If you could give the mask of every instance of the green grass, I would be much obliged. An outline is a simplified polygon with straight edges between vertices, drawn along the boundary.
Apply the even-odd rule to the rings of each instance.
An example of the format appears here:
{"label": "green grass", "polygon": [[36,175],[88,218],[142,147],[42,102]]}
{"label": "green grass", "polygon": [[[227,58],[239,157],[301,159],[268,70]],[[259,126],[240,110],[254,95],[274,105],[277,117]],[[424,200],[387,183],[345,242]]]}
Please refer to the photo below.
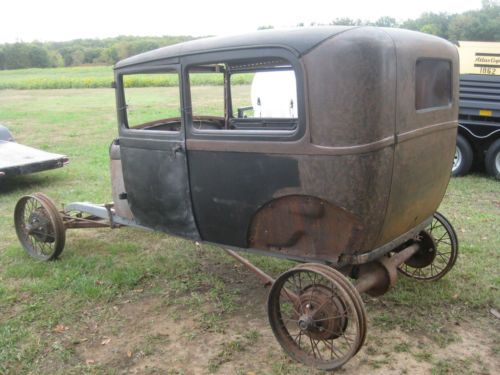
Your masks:
{"label": "green grass", "polygon": [[[167,296],[163,308],[169,308],[172,317],[181,321],[185,314],[196,317],[196,326],[186,334],[201,351],[197,338],[202,332],[225,333],[233,329],[225,324],[229,316],[246,314],[243,307],[252,294],[246,286],[235,282],[241,275],[234,270],[234,261],[215,248],[203,244],[203,250],[191,242],[156,233],[127,228],[116,230],[68,230],[66,248],[59,262],[37,263],[24,253],[16,238],[12,217],[16,201],[20,196],[42,190],[59,203],[78,201],[107,202],[111,200],[108,166],[108,145],[117,134],[113,91],[108,89],[30,91],[0,90],[0,121],[8,126],[19,142],[55,152],[67,154],[72,162],[62,169],[0,181],[0,373],[107,373],[106,367],[86,367],[70,342],[83,337],[86,327],[81,320],[90,313],[97,322],[110,325],[114,318],[113,306],[126,300],[140,300],[141,290],[147,290],[147,295]],[[398,328],[414,337],[424,335],[443,347],[460,340],[453,331],[454,323],[488,324],[490,307],[500,308],[500,252],[500,183],[483,175],[472,175],[452,180],[440,209],[455,226],[460,240],[460,254],[455,268],[441,282],[424,284],[401,278],[393,290],[379,299],[366,301],[372,327],[383,331]],[[264,339],[251,332],[222,344],[206,370],[215,371],[252,348],[256,341],[260,346],[273,338]],[[308,373],[286,359],[254,358],[268,362],[269,373]],[[253,262],[275,276],[294,263],[271,258],[251,256]],[[154,335],[145,337],[141,349],[144,355],[156,355],[156,347],[169,340]],[[427,351],[414,349],[413,344],[391,343],[389,350],[413,353],[418,359],[427,360]],[[434,373],[446,373],[455,369],[433,353]],[[64,341],[53,329],[60,324],[69,327],[70,340]],[[136,94],[146,96],[162,88],[138,89]],[[384,367],[386,363],[376,362],[375,366]]]}
{"label": "green grass", "polygon": [[0,71],[0,89],[46,89],[69,88],[100,88],[110,87],[113,80],[113,74],[112,67],[108,66],[93,66],[89,67],[76,67],[54,68],[38,68],[11,70],[4,70]]}
{"label": "green grass", "polygon": [[[113,72],[113,68],[109,66],[86,66],[82,67],[46,68],[37,68],[13,70],[0,70],[0,89],[18,89],[22,90],[43,89],[95,88],[110,88],[111,84],[114,79]],[[163,86],[172,87],[178,85],[176,77],[169,75],[154,74],[156,75],[138,75],[130,76],[126,83],[126,87],[158,87]],[[191,74],[191,85],[223,85],[223,78],[222,74]],[[252,74],[239,74],[232,81],[233,85],[249,84],[252,79]]]}

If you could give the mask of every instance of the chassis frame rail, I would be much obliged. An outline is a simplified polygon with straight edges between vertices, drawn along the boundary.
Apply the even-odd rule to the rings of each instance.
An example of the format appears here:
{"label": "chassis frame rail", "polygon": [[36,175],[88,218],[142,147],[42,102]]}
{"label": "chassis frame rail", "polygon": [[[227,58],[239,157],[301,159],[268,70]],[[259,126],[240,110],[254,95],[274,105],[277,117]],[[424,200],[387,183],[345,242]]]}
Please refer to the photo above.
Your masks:
{"label": "chassis frame rail", "polygon": [[[121,226],[125,226],[134,227],[150,231],[151,229],[138,224],[135,220],[132,220],[116,215],[113,208],[113,204],[100,205],[87,202],[74,202],[64,206],[62,214],[66,229],[85,228],[91,228],[106,227],[117,228]],[[76,213],[76,216],[71,215],[72,211]],[[87,214],[89,216],[83,217],[83,213]]]}

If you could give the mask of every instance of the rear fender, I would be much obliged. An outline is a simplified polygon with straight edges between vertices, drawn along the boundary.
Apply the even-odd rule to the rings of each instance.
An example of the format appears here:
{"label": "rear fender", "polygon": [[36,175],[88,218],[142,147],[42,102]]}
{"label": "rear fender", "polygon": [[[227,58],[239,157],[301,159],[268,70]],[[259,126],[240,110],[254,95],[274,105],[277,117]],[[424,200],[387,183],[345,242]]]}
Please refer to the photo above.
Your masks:
{"label": "rear fender", "polygon": [[290,195],[272,200],[260,208],[253,217],[248,233],[248,243],[251,248],[280,253],[286,256],[294,256],[305,257],[328,261],[335,262],[342,253],[358,246],[357,241],[363,237],[359,233],[364,229],[360,220],[352,214],[333,204],[319,198],[305,195]]}

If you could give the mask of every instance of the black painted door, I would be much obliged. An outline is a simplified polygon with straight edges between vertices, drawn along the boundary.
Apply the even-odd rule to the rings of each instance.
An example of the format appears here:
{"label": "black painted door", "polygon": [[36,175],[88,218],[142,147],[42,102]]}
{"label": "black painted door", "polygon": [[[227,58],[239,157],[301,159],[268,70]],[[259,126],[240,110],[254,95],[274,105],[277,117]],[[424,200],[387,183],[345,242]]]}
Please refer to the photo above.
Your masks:
{"label": "black painted door", "polygon": [[[178,72],[176,68],[150,74],[155,79],[165,78],[168,83],[165,87],[129,89],[125,88],[122,98],[124,111],[123,115],[124,123],[120,130],[120,148],[125,188],[129,204],[136,221],[141,225],[157,230],[193,239],[199,239],[198,232],[194,218],[191,201],[185,142],[184,122],[182,118],[180,91],[178,85]],[[136,81],[149,74],[130,74],[130,79]],[[124,75],[120,82],[124,87],[128,87],[127,80],[129,75]]]}

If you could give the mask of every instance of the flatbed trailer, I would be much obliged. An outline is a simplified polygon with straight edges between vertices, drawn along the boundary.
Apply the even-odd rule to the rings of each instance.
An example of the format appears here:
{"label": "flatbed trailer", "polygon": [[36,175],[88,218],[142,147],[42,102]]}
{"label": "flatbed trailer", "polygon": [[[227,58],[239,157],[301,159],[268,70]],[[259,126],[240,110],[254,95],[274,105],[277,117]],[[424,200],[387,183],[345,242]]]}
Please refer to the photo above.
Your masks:
{"label": "flatbed trailer", "polygon": [[452,169],[452,175],[459,176],[467,174],[472,167],[483,164],[488,174],[500,180],[500,42],[459,42],[458,49],[460,56],[460,85],[459,122],[455,157]]}
{"label": "flatbed trailer", "polygon": [[62,167],[68,163],[69,159],[64,155],[44,151],[15,142],[12,136],[6,127],[0,125],[0,177],[7,177],[33,173]]}

